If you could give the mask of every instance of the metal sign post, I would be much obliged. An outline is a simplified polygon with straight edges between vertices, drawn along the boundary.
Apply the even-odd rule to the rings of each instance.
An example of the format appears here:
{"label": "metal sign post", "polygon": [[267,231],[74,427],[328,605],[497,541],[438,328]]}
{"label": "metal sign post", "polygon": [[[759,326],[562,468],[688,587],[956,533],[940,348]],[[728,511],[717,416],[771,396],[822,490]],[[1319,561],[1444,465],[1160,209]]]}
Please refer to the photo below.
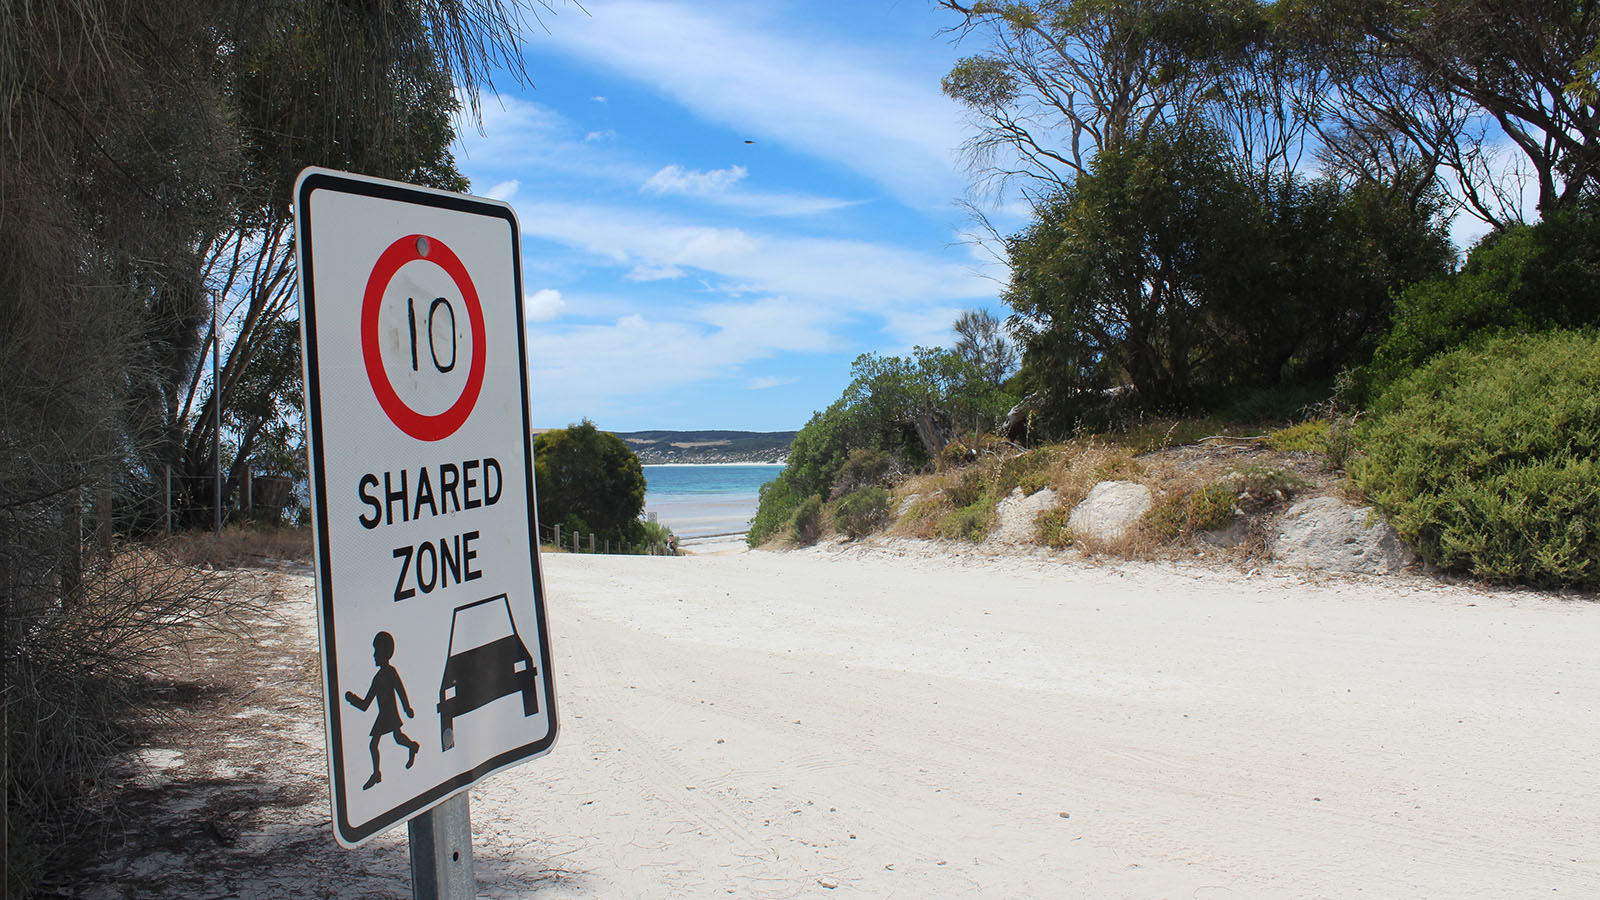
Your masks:
{"label": "metal sign post", "polygon": [[505,203],[326,170],[308,169],[297,179],[295,198],[310,483],[334,832],[339,843],[353,847],[402,822],[409,822],[417,898],[474,897],[467,789],[483,777],[549,751],[558,732],[538,551],[518,228],[514,212]]}
{"label": "metal sign post", "polygon": [[471,847],[471,831],[468,793],[463,792],[409,821],[408,828],[414,900],[475,900],[477,893]]}

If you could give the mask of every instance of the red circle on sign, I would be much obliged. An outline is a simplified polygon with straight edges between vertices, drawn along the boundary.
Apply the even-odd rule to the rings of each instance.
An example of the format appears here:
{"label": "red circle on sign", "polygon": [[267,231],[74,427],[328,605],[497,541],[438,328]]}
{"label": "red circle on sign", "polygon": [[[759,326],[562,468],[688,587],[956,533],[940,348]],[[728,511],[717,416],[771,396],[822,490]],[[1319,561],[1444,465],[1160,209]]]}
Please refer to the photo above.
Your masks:
{"label": "red circle on sign", "polygon": [[[472,281],[461,261],[443,242],[430,236],[411,234],[397,239],[381,254],[370,275],[365,289],[360,323],[362,350],[369,382],[381,407],[394,424],[411,437],[425,441],[438,441],[455,433],[470,415],[481,390],[486,364],[485,322],[479,298]],[[395,274],[403,265],[418,260],[430,262],[443,268],[461,292],[467,309],[473,344],[468,377],[460,395],[448,409],[436,415],[426,415],[410,408],[398,395],[389,379],[380,354],[379,315],[384,293]]]}

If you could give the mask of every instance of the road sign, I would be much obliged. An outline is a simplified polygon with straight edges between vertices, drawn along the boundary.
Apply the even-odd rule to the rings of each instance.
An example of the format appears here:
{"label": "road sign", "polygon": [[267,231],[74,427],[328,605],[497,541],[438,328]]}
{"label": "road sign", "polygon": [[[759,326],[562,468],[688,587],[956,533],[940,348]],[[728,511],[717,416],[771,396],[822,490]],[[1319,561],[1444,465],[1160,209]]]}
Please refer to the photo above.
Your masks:
{"label": "road sign", "polygon": [[537,547],[518,227],[514,212],[504,203],[326,170],[306,169],[297,180],[295,195],[307,428],[330,776],[336,838],[349,847],[433,807],[487,775],[548,751],[556,737],[554,690]]}

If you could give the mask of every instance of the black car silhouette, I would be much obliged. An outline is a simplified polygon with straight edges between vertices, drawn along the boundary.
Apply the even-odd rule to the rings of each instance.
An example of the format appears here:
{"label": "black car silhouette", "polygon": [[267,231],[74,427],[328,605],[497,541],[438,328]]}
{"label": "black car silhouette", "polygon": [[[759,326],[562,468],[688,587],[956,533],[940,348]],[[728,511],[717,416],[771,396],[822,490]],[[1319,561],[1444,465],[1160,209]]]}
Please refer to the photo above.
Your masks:
{"label": "black car silhouette", "polygon": [[500,594],[453,610],[448,660],[445,666],[437,707],[440,719],[442,749],[446,752],[455,746],[453,723],[456,717],[480,708],[495,700],[520,691],[522,695],[524,717],[537,714],[537,670],[513,623],[506,594]]}

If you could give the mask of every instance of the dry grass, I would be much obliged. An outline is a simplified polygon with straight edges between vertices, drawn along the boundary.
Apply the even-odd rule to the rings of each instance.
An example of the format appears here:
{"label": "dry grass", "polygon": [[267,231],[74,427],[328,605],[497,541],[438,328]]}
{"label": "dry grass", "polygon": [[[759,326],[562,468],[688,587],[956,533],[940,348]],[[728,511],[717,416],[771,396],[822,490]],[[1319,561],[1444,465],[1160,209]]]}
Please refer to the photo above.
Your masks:
{"label": "dry grass", "polygon": [[[908,477],[895,488],[892,510],[911,500],[909,508],[889,526],[889,534],[906,537],[982,540],[992,525],[995,506],[1018,486],[1026,496],[1047,487],[1057,494],[1057,507],[1038,514],[1034,543],[1057,550],[1074,549],[1089,556],[1122,559],[1167,559],[1200,556],[1246,562],[1264,553],[1272,518],[1297,492],[1334,481],[1321,458],[1300,450],[1277,452],[1253,437],[1216,437],[1200,442],[1167,447],[1174,435],[1205,430],[1212,422],[1151,422],[1134,432],[1085,439],[1019,453],[987,455],[965,466],[948,465],[938,472]],[[1072,533],[1067,526],[1072,508],[1082,502],[1097,483],[1114,480],[1131,481],[1150,488],[1153,508],[1134,526],[1115,539],[1097,539]],[[1139,453],[1150,445],[1165,447]]]}
{"label": "dry grass", "polygon": [[313,534],[309,527],[242,525],[227,525],[220,534],[209,531],[192,531],[179,534],[161,543],[161,550],[182,565],[213,568],[246,567],[286,561],[311,564],[313,551]]}

